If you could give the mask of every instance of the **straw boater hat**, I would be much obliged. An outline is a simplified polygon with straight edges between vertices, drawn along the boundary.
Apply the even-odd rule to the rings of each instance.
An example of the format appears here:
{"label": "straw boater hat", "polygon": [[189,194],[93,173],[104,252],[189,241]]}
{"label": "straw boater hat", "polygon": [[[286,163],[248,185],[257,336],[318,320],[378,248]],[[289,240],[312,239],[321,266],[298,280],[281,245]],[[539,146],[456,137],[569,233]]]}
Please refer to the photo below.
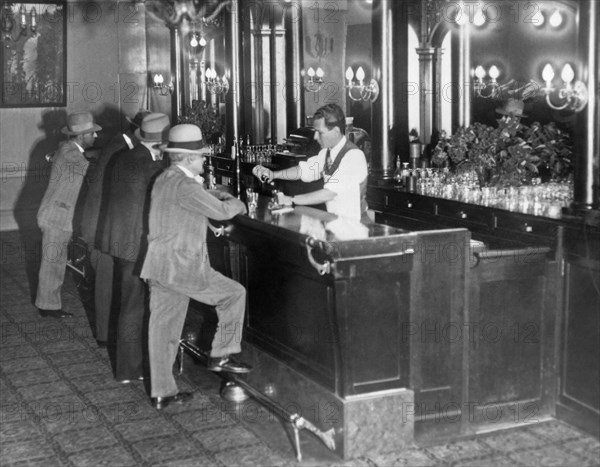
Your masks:
{"label": "straw boater hat", "polygon": [[140,128],[136,129],[134,133],[135,137],[140,141],[153,142],[162,142],[167,140],[167,134],[170,124],[169,118],[167,115],[160,113],[150,113],[143,117]]}
{"label": "straw boater hat", "polygon": [[181,124],[172,127],[169,133],[168,144],[161,146],[161,151],[170,153],[201,154],[203,149],[206,145],[203,139],[201,130],[198,126],[191,124]]}
{"label": "straw boater hat", "polygon": [[68,135],[78,135],[96,132],[102,130],[102,127],[94,123],[93,115],[89,112],[80,112],[71,114],[67,118],[67,125],[61,129],[61,133]]}
{"label": "straw boater hat", "polygon": [[528,117],[523,113],[524,107],[524,101],[518,99],[510,98],[500,107],[496,108],[496,112],[500,114],[515,117]]}

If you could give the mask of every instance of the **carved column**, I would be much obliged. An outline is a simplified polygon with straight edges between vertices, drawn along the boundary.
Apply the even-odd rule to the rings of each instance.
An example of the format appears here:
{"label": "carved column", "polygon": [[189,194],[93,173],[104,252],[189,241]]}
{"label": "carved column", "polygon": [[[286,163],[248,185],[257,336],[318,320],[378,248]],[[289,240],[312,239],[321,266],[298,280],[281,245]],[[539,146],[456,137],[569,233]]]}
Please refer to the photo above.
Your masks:
{"label": "carved column", "polygon": [[471,62],[470,24],[468,23],[460,27],[459,39],[460,47],[459,64],[458,91],[459,97],[458,126],[462,126],[466,127],[470,125],[472,117],[471,110],[471,91],[470,86],[471,76],[470,77]]}
{"label": "carved column", "polygon": [[435,93],[433,77],[433,60],[436,49],[429,47],[416,48],[419,59],[419,76],[420,84],[419,88],[420,110],[420,134],[421,140],[424,144],[428,144],[431,140],[433,113],[433,94]]}
{"label": "carved column", "polygon": [[287,134],[299,127],[304,126],[304,107],[303,90],[301,80],[301,71],[303,67],[303,59],[302,13],[300,2],[291,2],[285,11],[286,51],[286,91],[285,91],[287,107]]}
{"label": "carved column", "polygon": [[442,61],[443,49],[439,48],[435,48],[432,62],[433,68],[432,77],[433,81],[434,91],[432,94],[432,125],[431,138],[435,144],[440,131],[442,128],[442,85],[441,87],[442,79],[441,69]]}
{"label": "carved column", "polygon": [[599,111],[598,68],[600,64],[598,41],[600,40],[598,32],[598,22],[599,8],[596,0],[585,0],[580,3],[579,20],[580,64],[578,75],[588,88],[589,98],[587,106],[577,117],[576,135],[574,147],[575,164],[574,183],[574,200],[572,204],[573,209],[579,211],[585,211],[599,207],[599,183],[600,148]]}
{"label": "carved column", "polygon": [[182,58],[183,54],[181,35],[181,29],[177,26],[173,26],[170,28],[171,34],[171,42],[172,46],[171,55],[171,75],[173,79],[174,90],[171,96],[172,100],[172,113],[171,120],[173,124],[182,112],[182,98],[184,90],[183,79],[183,72],[182,67],[184,62]]}
{"label": "carved column", "polygon": [[239,136],[243,134],[245,129],[242,126],[241,85],[243,81],[243,75],[241,65],[241,41],[242,37],[241,30],[240,5],[240,0],[231,0],[230,7],[226,14],[225,27],[225,47],[227,58],[227,64],[225,73],[230,83],[230,89],[226,96],[226,115],[231,125],[227,125],[226,140],[226,145],[232,145],[234,140],[238,140]]}
{"label": "carved column", "polygon": [[406,45],[408,41],[408,16],[405,2],[385,0],[374,0],[372,25],[373,35],[373,77],[380,83],[380,94],[377,100],[372,106],[372,176],[375,180],[391,179],[395,153],[408,152],[408,104],[406,83],[407,75],[408,49]]}

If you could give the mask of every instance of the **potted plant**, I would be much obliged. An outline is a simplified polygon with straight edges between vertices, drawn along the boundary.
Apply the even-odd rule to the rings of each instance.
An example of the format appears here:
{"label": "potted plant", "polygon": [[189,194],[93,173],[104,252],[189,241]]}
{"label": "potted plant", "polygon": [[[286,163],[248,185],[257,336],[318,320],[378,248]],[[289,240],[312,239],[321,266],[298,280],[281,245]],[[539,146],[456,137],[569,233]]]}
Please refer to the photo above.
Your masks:
{"label": "potted plant", "polygon": [[184,114],[178,117],[178,123],[183,124],[183,123],[194,124],[200,127],[204,139],[210,144],[217,144],[223,133],[223,123],[221,118],[214,107],[206,102],[201,100],[193,100],[191,106],[185,106]]}
{"label": "potted plant", "polygon": [[499,120],[497,129],[480,123],[475,123],[467,128],[461,127],[452,135],[448,136],[445,132],[441,132],[439,141],[432,153],[432,163],[438,166],[449,165],[455,172],[468,171],[476,171],[481,186],[504,185],[519,185],[530,182],[532,178],[540,176],[540,168],[544,171],[548,170],[552,178],[565,178],[571,171],[571,145],[567,134],[559,129],[552,123],[543,126],[536,122],[530,127],[520,122],[519,118],[504,118]]}

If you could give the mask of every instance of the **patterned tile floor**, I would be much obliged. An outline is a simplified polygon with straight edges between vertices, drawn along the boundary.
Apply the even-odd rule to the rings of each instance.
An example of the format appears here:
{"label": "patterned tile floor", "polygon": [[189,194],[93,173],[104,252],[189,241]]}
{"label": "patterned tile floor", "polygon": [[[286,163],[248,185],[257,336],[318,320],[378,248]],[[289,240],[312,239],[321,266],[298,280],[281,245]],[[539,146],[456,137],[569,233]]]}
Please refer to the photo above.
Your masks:
{"label": "patterned tile floor", "polygon": [[312,436],[302,433],[301,440],[304,459],[300,464],[296,460],[288,432],[279,420],[251,401],[239,407],[226,403],[217,396],[221,379],[196,365],[186,357],[184,374],[179,379],[180,388],[195,391],[195,397],[191,405],[170,407],[160,413],[150,406],[147,387],[141,382],[123,386],[114,381],[110,352],[96,345],[89,319],[69,274],[63,292],[64,308],[74,314],[73,318],[62,320],[42,319],[31,303],[29,257],[36,252],[28,240],[23,243],[17,233],[2,233],[0,245],[0,465],[81,466],[151,466],[365,466],[600,466],[600,441],[564,423],[554,420],[438,445],[414,446],[402,451],[344,461],[332,454]]}

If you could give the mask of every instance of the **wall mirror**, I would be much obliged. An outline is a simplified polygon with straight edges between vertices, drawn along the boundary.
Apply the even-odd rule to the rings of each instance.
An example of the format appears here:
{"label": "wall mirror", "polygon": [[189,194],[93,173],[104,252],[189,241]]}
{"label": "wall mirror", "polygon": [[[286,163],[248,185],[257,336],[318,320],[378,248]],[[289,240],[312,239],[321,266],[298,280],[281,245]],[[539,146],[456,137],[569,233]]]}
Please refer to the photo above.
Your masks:
{"label": "wall mirror", "polygon": [[[372,77],[372,2],[361,0],[318,1],[310,0],[302,0],[303,67],[301,73],[304,94],[306,116],[310,117],[320,106],[330,103],[335,103],[341,106],[347,116],[354,118],[354,126],[371,133],[372,97],[365,94],[359,87],[361,82],[365,84],[369,83]],[[353,84],[352,89],[347,86]]]}
{"label": "wall mirror", "polygon": [[502,107],[509,99],[517,99],[524,103],[523,113],[527,123],[538,121],[543,124],[553,121],[568,127],[574,124],[575,112],[559,108],[564,104],[556,93],[551,94],[551,106],[547,101],[543,89],[547,79],[555,89],[570,85],[582,77],[578,75],[579,69],[577,44],[578,4],[573,1],[509,1],[491,2],[473,10],[470,26],[470,52],[469,73],[473,83],[472,120],[492,125],[498,117],[497,109]]}
{"label": "wall mirror", "polygon": [[[558,91],[567,85],[563,77],[574,83],[580,78],[577,45],[578,3],[570,0],[555,1],[500,0],[493,2],[438,3],[434,13],[438,22],[431,36],[431,46],[440,51],[433,86],[437,96],[433,113],[439,116],[433,123],[433,134],[442,129],[452,133],[458,126],[478,122],[493,126],[507,102],[511,100],[522,101],[525,124],[537,121],[543,124],[554,122],[571,131],[575,121],[575,113],[570,109],[560,109],[564,103],[558,96]],[[544,89],[550,82],[552,87],[551,102],[549,106]]]}
{"label": "wall mirror", "polygon": [[225,34],[222,14],[218,14],[207,20],[203,18],[196,22],[187,23],[181,30],[182,53],[182,68],[184,72],[182,78],[184,91],[182,104],[186,117],[196,119],[210,143],[217,143],[220,136],[226,134],[226,95],[231,91],[230,78],[226,75]]}
{"label": "wall mirror", "polygon": [[[364,0],[300,0],[296,2],[251,2],[242,4],[242,22],[244,49],[243,65],[244,73],[243,93],[247,132],[253,134],[253,141],[261,143],[267,140],[281,142],[292,129],[309,124],[312,116],[319,107],[328,103],[335,103],[341,106],[348,116],[354,117],[354,125],[370,133],[371,127],[372,104],[369,99],[363,99],[359,90],[355,88],[351,94],[346,86],[349,81],[346,75],[350,67],[353,76],[351,81],[358,85],[360,77],[366,84],[371,80],[372,34],[371,27],[372,3]],[[300,109],[298,118],[292,120],[289,113],[296,108]]]}

